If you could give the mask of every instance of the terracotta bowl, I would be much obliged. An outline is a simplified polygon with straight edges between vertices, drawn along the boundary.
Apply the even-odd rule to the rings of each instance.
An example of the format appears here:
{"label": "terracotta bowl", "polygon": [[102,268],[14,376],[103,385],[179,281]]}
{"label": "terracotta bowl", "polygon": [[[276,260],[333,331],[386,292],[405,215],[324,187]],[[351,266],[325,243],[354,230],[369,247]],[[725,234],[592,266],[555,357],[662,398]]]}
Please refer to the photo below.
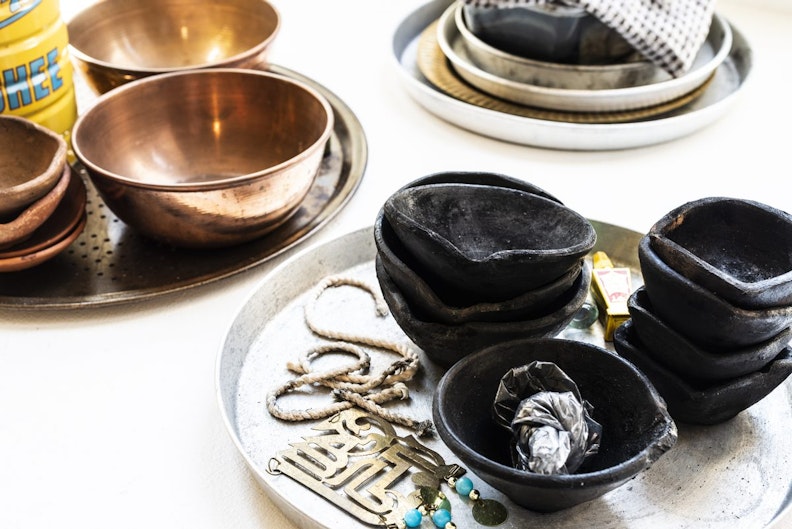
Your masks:
{"label": "terracotta bowl", "polygon": [[45,195],[56,185],[63,173],[67,160],[67,146],[65,140],[58,134],[25,118],[3,114],[0,118],[0,174],[0,222],[9,222],[18,216],[25,208]]}
{"label": "terracotta bowl", "polygon": [[652,382],[667,404],[669,412],[676,421],[693,424],[706,425],[718,424],[728,420],[760,401],[783,382],[792,374],[792,349],[786,347],[768,364],[760,370],[741,376],[722,381],[704,381],[700,379],[693,379],[680,375],[665,367],[648,354],[637,337],[630,320],[616,329],[614,336],[614,345],[617,353],[637,366]]}
{"label": "terracotta bowl", "polygon": [[464,293],[477,301],[503,301],[556,280],[579,262],[591,249],[596,241],[596,232],[589,221],[574,211],[554,201],[528,192],[500,187],[468,184],[429,184],[400,190],[391,195],[383,205],[384,214],[399,239],[413,257],[426,271],[426,278],[433,284],[443,284]]}
{"label": "terracotta bowl", "polygon": [[[551,303],[569,289],[580,274],[584,272],[584,259],[579,260],[579,266],[574,266],[564,275],[552,282],[507,300],[496,302],[474,302],[456,290],[448,288],[441,284],[433,285],[424,279],[425,269],[409,254],[396,236],[381,210],[374,224],[374,239],[383,268],[398,287],[408,302],[429,321],[452,324],[456,324],[474,321],[510,321],[530,318],[539,314]],[[590,268],[586,268],[585,273],[591,274]]]}
{"label": "terracotta bowl", "polygon": [[[662,400],[648,379],[630,363],[603,348],[588,343],[558,339],[524,339],[494,345],[470,355],[453,366],[441,378],[434,396],[433,419],[439,436],[467,469],[526,509],[543,512],[556,511],[594,500],[629,481],[650,466],[677,442],[677,429]],[[511,464],[509,445],[510,434],[497,426],[492,418],[491,409],[500,379],[512,368],[527,364],[535,360],[554,362],[577,384],[582,397],[593,405],[592,417],[603,426],[599,452],[584,462],[576,473],[563,475],[544,475],[516,469]]]}
{"label": "terracotta bowl", "polygon": [[792,215],[764,204],[749,200],[720,197],[709,197],[687,203],[671,211],[653,225],[649,232],[652,249],[675,271],[733,304],[744,308],[765,308],[792,304]]}
{"label": "terracotta bowl", "polygon": [[0,223],[0,250],[14,246],[26,240],[49,219],[65,196],[71,177],[71,167],[66,163],[60,178],[52,189],[43,196],[28,206],[12,220],[6,223]]}
{"label": "terracotta bowl", "polygon": [[543,312],[527,319],[500,322],[472,321],[456,324],[441,323],[427,318],[411,304],[385,270],[381,259],[377,258],[375,262],[376,274],[384,297],[394,319],[409,338],[425,353],[428,358],[440,366],[448,368],[474,351],[505,341],[528,337],[551,337],[556,335],[568,325],[587,298],[591,276],[590,272],[579,274],[576,280],[568,290],[547,306]]}
{"label": "terracotta bowl", "polygon": [[737,307],[698,284],[678,273],[654,252],[648,235],[641,238],[638,247],[640,265],[646,292],[656,315],[685,337],[702,347],[726,352],[758,344],[771,339],[792,324],[792,306],[757,309],[746,309]]}
{"label": "terracotta bowl", "polygon": [[776,357],[788,344],[792,335],[792,329],[786,328],[769,340],[756,345],[726,352],[701,348],[677,332],[654,314],[652,305],[642,286],[629,297],[628,306],[635,334],[644,351],[658,363],[683,376],[704,380],[723,380],[748,374],[761,369]]}
{"label": "terracotta bowl", "polygon": [[235,69],[205,69],[157,75],[129,83],[107,93],[77,119],[71,136],[74,150],[106,204],[121,220],[144,235],[176,247],[215,248],[239,244],[263,236],[281,225],[296,211],[316,179],[333,126],[333,110],[325,98],[307,84],[279,75],[259,71]]}
{"label": "terracotta bowl", "polygon": [[280,29],[280,15],[273,5],[265,0],[225,0],[221,2],[202,2],[194,0],[104,0],[87,6],[70,20],[68,26],[71,55],[93,89],[101,94],[131,81],[156,74],[202,68],[252,68],[264,62]]}

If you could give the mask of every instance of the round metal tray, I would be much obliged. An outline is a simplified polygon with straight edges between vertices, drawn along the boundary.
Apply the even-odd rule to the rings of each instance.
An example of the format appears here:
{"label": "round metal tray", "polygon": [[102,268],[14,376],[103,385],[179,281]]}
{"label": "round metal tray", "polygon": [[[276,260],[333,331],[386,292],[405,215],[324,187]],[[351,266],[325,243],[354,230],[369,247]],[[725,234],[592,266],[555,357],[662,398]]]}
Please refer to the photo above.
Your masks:
{"label": "round metal tray", "polygon": [[357,189],[363,176],[367,160],[367,143],[360,122],[347,105],[323,86],[291,70],[271,64],[268,70],[306,82],[322,93],[333,106],[335,120],[334,131],[326,149],[318,177],[298,211],[286,223],[270,234],[249,243],[220,250],[178,250],[146,239],[131,230],[107,208],[91,183],[83,167],[78,163],[74,164],[75,175],[82,177],[86,184],[88,196],[87,210],[88,220],[83,233],[61,254],[40,266],[17,272],[0,274],[0,307],[40,309],[56,309],[120,303],[169,293],[219,280],[257,265],[280,254],[316,232],[343,208]]}
{"label": "round metal tray", "polygon": [[702,94],[693,101],[673,111],[656,116],[621,123],[584,123],[550,119],[544,119],[542,111],[531,115],[517,115],[503,110],[504,101],[488,97],[476,104],[453,97],[439,89],[423,75],[417,65],[418,44],[422,31],[438,19],[454,0],[430,0],[405,18],[397,27],[392,38],[393,65],[405,88],[412,98],[429,112],[452,124],[482,135],[519,144],[548,148],[572,150],[608,150],[634,148],[657,144],[687,136],[713,123],[727,112],[735,102],[751,72],[753,64],[752,49],[742,34],[731,24],[733,43],[728,56],[717,69]]}
{"label": "round metal tray", "polygon": [[[788,467],[792,452],[787,433],[792,427],[792,379],[761,401],[728,422],[708,427],[679,425],[679,440],[671,450],[633,480],[598,499],[557,513],[541,514],[522,509],[470,473],[483,498],[497,499],[508,507],[509,517],[498,529],[537,527],[548,529],[754,529],[767,528],[789,515],[791,499]],[[225,336],[217,358],[216,381],[219,404],[230,437],[263,490],[296,526],[302,529],[361,528],[370,527],[285,475],[272,475],[267,470],[271,456],[310,435],[316,423],[290,423],[277,420],[268,413],[265,403],[267,393],[290,378],[286,365],[322,342],[305,326],[304,305],[314,299],[316,285],[328,275],[344,274],[377,286],[373,260],[376,255],[372,229],[363,229],[299,253],[272,270],[242,305]],[[317,323],[326,328],[412,345],[391,317],[376,318],[371,297],[355,288],[342,287],[326,292],[316,307]],[[617,266],[627,266],[632,270],[635,289],[642,284],[636,246],[641,234],[619,227],[593,221],[599,238],[595,250],[605,250]],[[390,409],[410,415],[418,420],[431,419],[432,396],[443,371],[421,355],[421,373],[408,384],[411,398]],[[612,344],[604,342],[601,324],[596,323],[589,330],[565,330],[562,337],[593,343],[613,350]],[[311,400],[317,396],[294,394],[284,400],[283,407],[304,408],[328,404]],[[457,527],[478,527],[466,505],[457,505],[452,513]],[[458,461],[437,436],[420,440],[450,463]],[[385,365],[393,359],[372,349],[372,361]],[[401,435],[414,434],[397,426]]]}

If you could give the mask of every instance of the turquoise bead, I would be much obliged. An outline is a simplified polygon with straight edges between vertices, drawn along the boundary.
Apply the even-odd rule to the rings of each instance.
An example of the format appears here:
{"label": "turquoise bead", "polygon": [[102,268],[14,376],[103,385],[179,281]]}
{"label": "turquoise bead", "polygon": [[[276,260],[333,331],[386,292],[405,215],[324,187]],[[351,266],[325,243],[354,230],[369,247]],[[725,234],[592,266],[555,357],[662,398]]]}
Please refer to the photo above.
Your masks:
{"label": "turquoise bead", "polygon": [[468,496],[473,489],[473,483],[471,479],[463,476],[457,479],[455,486],[455,490],[462,496]]}
{"label": "turquoise bead", "polygon": [[404,517],[404,521],[407,527],[414,528],[420,526],[422,520],[422,516],[421,512],[417,509],[410,509],[405,513]]}
{"label": "turquoise bead", "polygon": [[451,514],[448,510],[444,509],[439,509],[434,512],[432,516],[432,520],[437,528],[442,529],[451,521]]}

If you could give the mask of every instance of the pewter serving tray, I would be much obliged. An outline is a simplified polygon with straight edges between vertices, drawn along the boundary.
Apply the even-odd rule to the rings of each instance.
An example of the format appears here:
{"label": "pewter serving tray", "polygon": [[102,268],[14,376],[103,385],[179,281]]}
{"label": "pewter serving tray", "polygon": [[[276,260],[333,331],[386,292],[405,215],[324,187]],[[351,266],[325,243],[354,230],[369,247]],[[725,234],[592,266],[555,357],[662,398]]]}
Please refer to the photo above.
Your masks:
{"label": "pewter serving tray", "polygon": [[694,101],[674,111],[638,121],[623,123],[570,123],[519,116],[471,104],[449,96],[430,83],[419,71],[416,62],[418,40],[422,31],[441,16],[454,0],[432,0],[410,14],[397,27],[392,40],[394,67],[408,93],[429,112],[457,126],[488,137],[531,146],[570,150],[607,150],[633,148],[661,143],[686,136],[712,123],[723,116],[734,103],[752,68],[752,51],[744,36],[731,24],[733,43],[729,54],[719,67],[703,94]]}
{"label": "pewter serving tray", "polygon": [[[553,514],[538,514],[520,508],[470,473],[483,498],[494,498],[506,504],[510,517],[498,528],[591,529],[756,529],[772,527],[792,515],[789,465],[792,458],[792,444],[787,441],[792,425],[792,380],[785,383],[760,402],[726,423],[708,427],[680,425],[678,443],[652,466],[630,482],[591,502]],[[321,342],[305,327],[303,311],[317,284],[326,276],[340,274],[362,279],[378,287],[373,262],[376,252],[370,227],[301,252],[271,271],[242,306],[228,330],[217,357],[216,380],[220,410],[231,439],[264,491],[295,525],[303,529],[370,528],[285,475],[270,475],[267,470],[271,456],[311,433],[312,423],[282,422],[270,416],[264,404],[266,393],[290,378],[285,365]],[[341,287],[325,292],[317,304],[319,325],[412,345],[390,317],[376,318],[370,296],[352,287]],[[599,238],[595,250],[605,250],[616,264],[633,269],[634,288],[642,284],[636,250],[640,234],[612,225],[593,222]],[[431,418],[432,394],[443,371],[422,357],[420,375],[408,383],[412,397],[393,408],[420,420]],[[451,497],[454,521],[459,528],[481,527],[472,518],[470,508]],[[588,331],[564,331],[563,337],[588,341],[614,350],[603,341],[602,327],[597,323]],[[290,396],[278,403],[286,409],[325,405],[309,396]],[[458,462],[437,436],[421,441],[442,455],[447,462]],[[392,363],[392,354],[372,352],[373,362]],[[397,426],[399,436],[414,433]]]}
{"label": "pewter serving tray", "polygon": [[106,207],[79,163],[73,165],[76,174],[85,179],[88,195],[88,222],[82,234],[66,251],[42,265],[19,272],[0,274],[0,307],[40,309],[56,309],[114,304],[162,295],[213,282],[250,268],[281,254],[320,229],[344,207],[356,191],[363,176],[367,160],[367,143],[360,122],[346,104],[320,84],[293,71],[276,65],[271,65],[268,70],[306,82],[324,95],[334,110],[334,130],[323,158],[318,177],[297,212],[283,225],[260,239],[241,245],[219,250],[199,251],[177,250],[141,237],[122,222]]}

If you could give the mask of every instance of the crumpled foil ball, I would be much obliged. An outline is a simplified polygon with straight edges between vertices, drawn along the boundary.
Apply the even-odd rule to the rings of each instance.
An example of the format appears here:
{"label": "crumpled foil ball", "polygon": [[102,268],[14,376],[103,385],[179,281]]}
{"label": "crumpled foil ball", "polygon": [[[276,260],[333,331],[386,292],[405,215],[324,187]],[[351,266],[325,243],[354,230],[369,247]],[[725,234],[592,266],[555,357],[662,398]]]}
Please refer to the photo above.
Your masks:
{"label": "crumpled foil ball", "polygon": [[494,419],[498,425],[512,432],[512,464],[516,468],[542,474],[561,474],[574,473],[589,455],[596,454],[599,450],[602,427],[592,418],[593,406],[582,398],[575,382],[555,364],[551,362],[534,361],[527,365],[511,369],[501,379],[492,408]]}

